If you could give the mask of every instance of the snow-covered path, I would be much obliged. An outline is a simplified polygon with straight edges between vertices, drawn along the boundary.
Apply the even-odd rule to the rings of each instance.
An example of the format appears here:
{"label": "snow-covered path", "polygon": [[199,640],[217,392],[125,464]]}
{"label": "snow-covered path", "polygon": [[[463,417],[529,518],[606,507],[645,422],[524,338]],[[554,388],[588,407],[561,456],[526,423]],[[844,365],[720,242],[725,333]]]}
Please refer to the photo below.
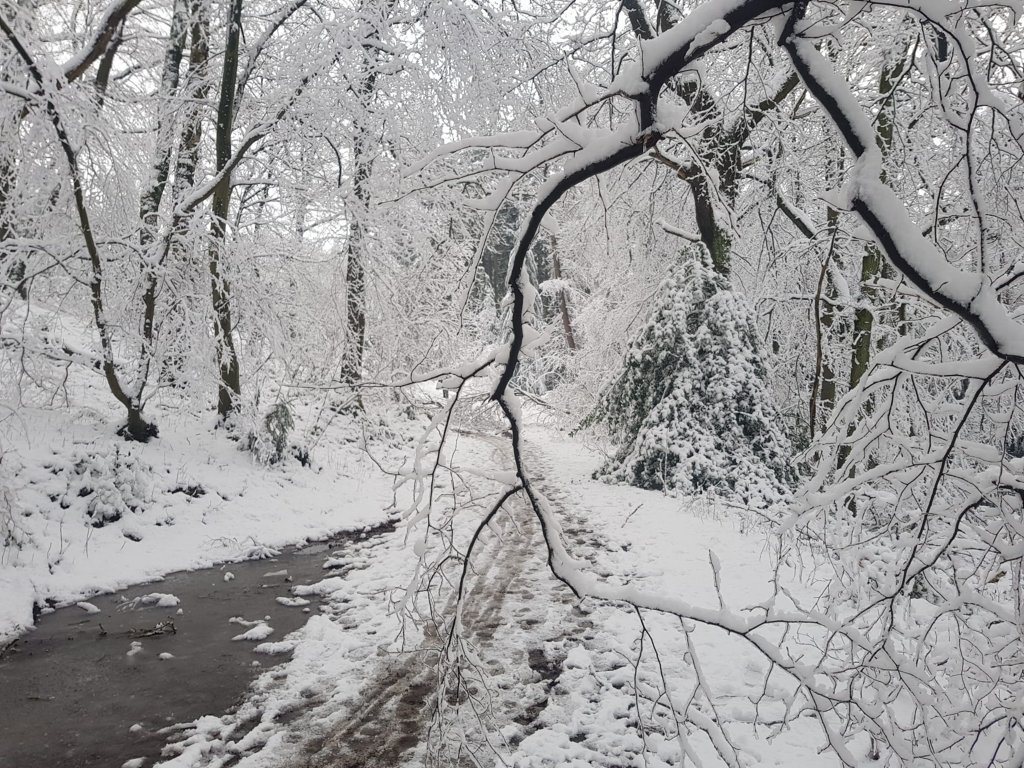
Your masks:
{"label": "snow-covered path", "polygon": [[[455,742],[481,753],[508,753],[545,702],[560,661],[550,653],[566,637],[584,632],[591,626],[569,590],[555,580],[545,568],[537,523],[522,505],[516,505],[486,533],[474,561],[464,617],[465,641],[482,668],[466,672],[487,680],[477,690],[481,698],[467,702],[465,693],[437,706],[438,660],[447,634],[429,621],[417,627],[403,626],[398,617],[386,611],[391,593],[407,585],[417,559],[399,531],[386,535],[346,559],[360,569],[344,583],[329,578],[312,588],[328,598],[320,613],[288,640],[295,648],[294,657],[278,672],[261,677],[250,700],[235,714],[199,719],[163,765],[173,768],[220,765],[239,756],[243,766],[390,766],[422,764],[428,744],[435,755]],[[477,436],[472,439],[473,461],[502,465],[506,445],[501,440]],[[451,616],[452,600],[450,594],[436,616]]]}
{"label": "snow-covered path", "polygon": [[[832,768],[840,764],[832,753],[822,753],[823,736],[813,717],[798,718],[789,726],[781,725],[785,696],[776,679],[767,679],[763,657],[743,641],[718,630],[615,604],[585,599],[582,605],[593,628],[583,634],[566,637],[552,653],[561,659],[560,673],[548,703],[506,763],[522,768],[636,765],[651,768],[681,765],[681,752],[687,752],[686,764],[718,765]],[[571,553],[589,562],[592,572],[605,579],[661,594],[682,596],[696,605],[716,606],[718,599],[711,555],[720,563],[721,595],[732,606],[755,605],[768,594],[775,566],[772,537],[754,522],[755,514],[703,498],[678,498],[622,485],[610,485],[591,479],[602,457],[553,430],[535,429],[528,447],[534,479],[560,517]]]}
{"label": "snow-covered path", "polygon": [[[792,728],[754,727],[756,717],[774,722],[784,706],[774,686],[764,684],[764,670],[756,653],[742,643],[705,628],[682,629],[672,617],[636,613],[622,606],[577,598],[548,571],[539,524],[520,500],[494,526],[476,558],[464,622],[471,657],[460,673],[473,680],[439,707],[436,697],[440,638],[428,631],[417,649],[379,660],[375,672],[329,728],[287,761],[257,760],[254,765],[327,768],[482,764],[542,768],[561,766],[676,766],[683,748],[707,765],[722,765],[721,754],[741,765],[834,767],[837,761],[816,751],[821,739],[813,720],[801,720]],[[527,447],[532,477],[560,516],[569,549],[585,558],[600,576],[650,589],[683,590],[695,600],[716,600],[709,553],[712,549],[736,579],[722,587],[727,598],[749,602],[766,587],[772,568],[764,536],[745,518],[707,502],[675,499],[625,486],[610,486],[589,479],[596,457],[554,433],[542,431]],[[685,712],[694,723],[724,723],[721,733],[709,736],[692,724],[677,735]],[[481,439],[503,456],[506,444],[496,437]],[[451,601],[438,614],[451,616]],[[665,704],[671,695],[678,717]],[[698,690],[695,668],[703,679]]]}
{"label": "snow-covered path", "polygon": [[[437,661],[446,638],[438,634],[436,627],[428,625],[418,648],[378,664],[371,678],[366,681],[349,719],[323,739],[305,748],[310,754],[302,765],[338,768],[390,768],[401,764],[410,751],[418,757],[437,710],[436,694],[438,679]],[[517,514],[516,521],[521,527],[517,534],[511,518],[505,518],[478,557],[464,619],[470,642],[479,649],[482,658],[492,658],[490,652],[516,625],[522,632],[542,622],[534,617],[538,598],[549,604],[551,595],[531,593],[530,586],[537,583],[533,565],[538,541],[536,527],[526,514]],[[501,662],[489,664],[488,672],[497,677],[508,676],[511,671],[529,665],[529,651],[515,646]],[[449,615],[454,606],[450,600],[440,615]]]}

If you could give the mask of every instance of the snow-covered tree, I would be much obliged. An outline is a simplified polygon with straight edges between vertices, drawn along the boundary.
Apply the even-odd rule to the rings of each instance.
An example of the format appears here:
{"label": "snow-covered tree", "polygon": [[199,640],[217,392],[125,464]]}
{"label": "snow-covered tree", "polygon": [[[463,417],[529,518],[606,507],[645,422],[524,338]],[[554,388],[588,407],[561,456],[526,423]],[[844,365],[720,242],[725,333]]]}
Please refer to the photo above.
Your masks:
{"label": "snow-covered tree", "polygon": [[796,477],[792,462],[793,453],[768,389],[751,306],[742,295],[728,289],[723,278],[713,270],[707,250],[700,244],[685,248],[683,265],[662,284],[658,307],[632,343],[624,359],[622,373],[607,387],[588,421],[605,423],[619,447],[615,454],[600,470],[599,475],[650,489],[671,489],[686,492],[710,491],[758,504],[773,504],[787,499]]}

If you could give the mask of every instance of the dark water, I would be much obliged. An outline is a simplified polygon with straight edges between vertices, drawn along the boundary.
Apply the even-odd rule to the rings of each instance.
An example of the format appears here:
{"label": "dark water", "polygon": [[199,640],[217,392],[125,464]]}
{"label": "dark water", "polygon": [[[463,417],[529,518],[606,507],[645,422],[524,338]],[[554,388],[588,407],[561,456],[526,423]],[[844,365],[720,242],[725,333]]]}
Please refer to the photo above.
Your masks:
{"label": "dark water", "polygon": [[[157,582],[89,599],[101,612],[90,614],[73,605],[41,617],[35,630],[22,636],[0,656],[0,768],[119,768],[127,759],[146,757],[145,765],[152,765],[168,737],[167,727],[208,714],[222,714],[240,701],[251,681],[262,671],[287,659],[288,654],[272,655],[254,653],[257,642],[231,640],[248,628],[228,621],[232,616],[264,620],[275,630],[264,642],[280,641],[319,609],[315,597],[306,608],[283,606],[275,598],[291,596],[290,587],[340,573],[322,567],[333,551],[343,552],[347,543],[385,532],[389,525],[362,533],[347,534],[327,542],[285,551],[274,559],[242,562],[200,571],[174,573]],[[126,608],[123,601],[155,592],[173,594],[181,600],[179,606]],[[144,637],[162,622],[172,622],[175,632]],[[128,656],[133,641],[141,642],[141,652]],[[174,654],[172,659],[160,660],[160,653]],[[228,582],[223,577],[228,570],[235,576]]]}

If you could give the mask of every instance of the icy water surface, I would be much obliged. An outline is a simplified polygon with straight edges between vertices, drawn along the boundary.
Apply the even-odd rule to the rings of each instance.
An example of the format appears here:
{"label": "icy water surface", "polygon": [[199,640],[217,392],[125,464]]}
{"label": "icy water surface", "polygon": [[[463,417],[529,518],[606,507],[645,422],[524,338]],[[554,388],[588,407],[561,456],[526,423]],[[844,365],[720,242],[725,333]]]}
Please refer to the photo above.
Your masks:
{"label": "icy water surface", "polygon": [[[305,607],[289,607],[278,602],[276,597],[289,597],[293,585],[318,581],[332,574],[324,569],[325,560],[347,542],[384,532],[381,527],[367,533],[347,534],[327,542],[285,551],[276,558],[242,562],[205,570],[174,573],[159,581],[88,600],[101,611],[92,614],[74,605],[40,617],[36,629],[22,636],[0,656],[0,768],[119,768],[127,759],[146,757],[145,766],[153,765],[170,733],[162,730],[207,714],[221,714],[238,703],[253,678],[268,667],[286,661],[287,655],[255,654],[256,641],[231,640],[251,627],[228,621],[233,617],[264,620],[274,630],[265,641],[277,641],[301,626],[318,607],[316,598]],[[134,599],[153,593],[171,594],[181,602],[173,607],[130,605]]]}

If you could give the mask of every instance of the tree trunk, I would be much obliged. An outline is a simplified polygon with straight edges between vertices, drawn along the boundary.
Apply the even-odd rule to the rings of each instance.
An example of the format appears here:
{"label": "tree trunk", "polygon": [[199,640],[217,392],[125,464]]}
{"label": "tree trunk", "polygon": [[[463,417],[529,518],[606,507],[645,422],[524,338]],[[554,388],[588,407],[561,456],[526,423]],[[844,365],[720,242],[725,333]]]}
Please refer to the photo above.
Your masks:
{"label": "tree trunk", "polygon": [[[206,74],[209,58],[209,17],[208,0],[190,0],[189,12],[191,19],[189,59],[186,83],[186,114],[176,162],[172,192],[175,201],[181,200],[186,190],[194,185],[198,164],[199,148],[202,137],[202,118],[200,106],[208,100],[210,87]],[[182,223],[178,218],[172,224],[172,231],[177,233]]]}
{"label": "tree trunk", "polygon": [[[833,271],[842,268],[835,263],[836,241],[839,229],[839,210],[827,204],[825,214],[828,249],[823,259],[822,275],[824,283],[819,285],[819,296],[824,298],[817,303],[817,364],[814,383],[817,390],[817,401],[812,392],[810,433],[812,440],[819,429],[823,430],[834,410],[837,399],[837,377],[828,341],[832,335],[838,311],[836,303],[837,293]],[[842,143],[836,142],[835,152],[826,164],[827,180],[832,187],[841,181],[845,160]],[[830,59],[835,56],[831,44],[826,44],[823,51]]]}
{"label": "tree trunk", "polygon": [[872,304],[876,294],[875,283],[881,274],[882,256],[877,246],[870,245],[865,248],[865,253],[862,260],[860,281],[861,289],[861,298],[856,310],[854,320],[849,383],[851,390],[860,384],[869,367],[873,348],[872,343],[875,317]]}
{"label": "tree trunk", "polygon": [[118,434],[126,439],[141,442],[146,442],[150,439],[158,436],[158,429],[156,425],[144,419],[141,406],[137,403],[130,403],[126,405],[127,413],[127,420],[125,425],[118,430]]}
{"label": "tree trunk", "polygon": [[[366,315],[366,261],[365,223],[370,204],[369,182],[372,170],[372,128],[370,121],[379,69],[380,47],[371,43],[379,38],[379,30],[372,30],[368,36],[371,42],[363,45],[363,69],[354,88],[362,113],[353,117],[353,168],[352,185],[354,204],[348,211],[349,233],[346,249],[346,294],[347,336],[340,378],[343,384],[354,386],[361,381],[365,347]],[[396,0],[386,0],[379,17],[381,23],[385,23]],[[367,3],[362,6],[364,10],[375,7],[375,3]]]}
{"label": "tree trunk", "polygon": [[97,110],[102,110],[104,104],[114,59],[118,49],[123,41],[124,20],[123,18],[114,31],[109,44],[100,61],[95,80],[95,86],[97,105]]}
{"label": "tree trunk", "polygon": [[[8,244],[9,240],[15,236],[15,215],[12,209],[12,197],[15,190],[17,174],[16,140],[20,124],[25,112],[24,108],[0,116],[0,205],[0,268],[3,274],[1,283],[4,288],[13,287],[22,299],[28,299],[28,286],[25,281],[26,265],[24,261]],[[7,23],[13,24],[21,3],[6,5],[3,17]],[[0,79],[6,81],[13,80],[9,73],[0,68]]]}
{"label": "tree trunk", "polygon": [[702,174],[697,174],[690,182],[695,209],[696,222],[701,239],[708,251],[715,271],[726,279],[730,274],[730,256],[731,240],[726,231],[718,225],[706,177]]}
{"label": "tree trunk", "polygon": [[141,385],[148,377],[151,363],[155,353],[154,340],[159,267],[163,262],[168,249],[154,247],[158,225],[158,214],[168,179],[173,143],[173,120],[170,108],[178,89],[180,68],[187,31],[188,15],[184,0],[174,0],[168,42],[160,84],[160,96],[164,102],[157,118],[155,150],[156,154],[149,186],[141,197],[139,212],[140,229],[139,240],[142,262],[143,289],[142,294],[143,314],[137,378]]}
{"label": "tree trunk", "polygon": [[[826,264],[826,272],[824,290],[824,298],[819,314],[820,321],[821,337],[823,348],[821,352],[819,410],[819,426],[823,426],[833,412],[837,397],[837,378],[830,352],[826,343],[834,327],[836,316],[836,303],[837,295],[834,282],[831,276],[831,271]],[[812,437],[814,432],[812,427]]]}
{"label": "tree trunk", "polygon": [[[17,166],[14,150],[14,141],[0,140],[0,267],[3,271],[2,283],[5,287],[13,287],[22,299],[28,299],[28,286],[25,280],[26,272],[26,263],[8,244],[15,232],[14,221],[11,198],[14,191]],[[8,122],[8,117],[0,117],[4,122]],[[16,122],[10,130],[17,130]],[[7,131],[1,131],[0,136],[5,135]]]}
{"label": "tree trunk", "polygon": [[[573,329],[569,311],[567,295],[565,289],[560,287],[558,293],[559,307],[565,340],[567,348],[572,351],[576,351],[578,347]],[[552,247],[552,275],[555,280],[562,280],[562,275],[560,261],[557,254],[556,244],[553,238]]]}
{"label": "tree trunk", "polygon": [[834,325],[835,313],[835,298],[836,294],[833,281],[830,276],[831,253],[828,253],[823,261],[814,302],[816,350],[815,357],[815,370],[810,398],[809,415],[810,435],[812,439],[824,425],[835,406],[836,396],[836,378],[827,347],[827,341]]}
{"label": "tree trunk", "polygon": [[[855,313],[849,384],[851,390],[858,386],[868,369],[873,351],[873,341],[875,321],[874,308],[876,304],[878,279],[884,276],[884,270],[892,271],[878,247],[872,244],[866,247],[862,261],[860,282],[861,298]],[[883,66],[879,81],[879,92],[882,98],[877,120],[876,141],[884,160],[890,154],[893,138],[895,99],[893,92],[905,66],[905,61],[901,59],[896,63]],[[880,178],[884,184],[887,180],[887,175],[883,165]]]}
{"label": "tree trunk", "polygon": [[231,0],[229,15],[216,128],[216,161],[215,172],[220,176],[213,194],[208,257],[217,359],[219,374],[217,411],[222,423],[235,413],[240,403],[240,368],[233,337],[229,283],[222,272],[221,259],[226,240],[227,224],[231,195],[231,173],[228,167],[231,156],[231,136],[241,28],[242,0]]}
{"label": "tree trunk", "polygon": [[158,213],[168,179],[173,145],[173,118],[169,108],[178,90],[181,62],[188,29],[188,11],[184,0],[174,0],[167,48],[164,59],[159,92],[163,103],[157,117],[155,150],[156,154],[152,169],[150,183],[140,200],[139,218],[141,223],[140,242],[144,252],[154,241],[158,225]]}

